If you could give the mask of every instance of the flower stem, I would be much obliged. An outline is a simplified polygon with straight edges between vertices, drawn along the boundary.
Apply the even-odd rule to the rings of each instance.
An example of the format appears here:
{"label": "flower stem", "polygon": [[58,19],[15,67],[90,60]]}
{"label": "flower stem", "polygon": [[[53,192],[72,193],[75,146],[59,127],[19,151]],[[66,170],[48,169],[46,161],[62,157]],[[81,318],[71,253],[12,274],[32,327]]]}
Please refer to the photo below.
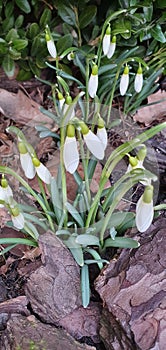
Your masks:
{"label": "flower stem", "polygon": [[84,172],[85,186],[87,194],[89,205],[91,202],[91,196],[89,183],[88,170],[87,172],[88,166],[87,161],[86,161],[84,149],[83,144],[83,142],[80,131],[78,130],[77,130],[79,145],[80,143],[80,150],[82,163]]}

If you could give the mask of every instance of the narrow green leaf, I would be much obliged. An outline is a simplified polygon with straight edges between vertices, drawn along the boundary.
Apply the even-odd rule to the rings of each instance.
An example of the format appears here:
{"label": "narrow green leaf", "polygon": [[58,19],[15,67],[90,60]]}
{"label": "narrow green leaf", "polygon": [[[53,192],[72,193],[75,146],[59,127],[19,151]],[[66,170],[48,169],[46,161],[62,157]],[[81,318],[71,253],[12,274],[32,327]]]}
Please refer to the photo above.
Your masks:
{"label": "narrow green leaf", "polygon": [[101,261],[101,258],[98,252],[94,249],[90,248],[86,248],[85,251],[91,254],[94,259],[97,263],[100,270],[103,268],[103,262],[107,262],[105,261]]}
{"label": "narrow green leaf", "polygon": [[33,241],[29,239],[19,238],[0,238],[0,244],[20,244],[32,246],[36,247],[38,245],[37,242]]}
{"label": "narrow green leaf", "polygon": [[71,236],[66,240],[64,241],[65,245],[69,248],[75,260],[79,266],[83,266],[84,264],[84,260],[82,247],[77,243],[76,244],[75,237],[76,236]]}
{"label": "narrow green leaf", "polygon": [[51,185],[50,189],[51,193],[51,200],[53,205],[54,211],[56,217],[58,222],[60,221],[62,214],[62,202],[60,196],[60,194],[58,188],[57,183],[55,178],[52,178],[51,181]]}
{"label": "narrow green leaf", "polygon": [[91,245],[97,245],[98,247],[99,243],[99,238],[95,236],[86,234],[81,234],[77,236],[76,239],[76,243],[86,246]]}
{"label": "narrow green leaf", "polygon": [[0,251],[0,256],[3,256],[5,254],[17,245],[18,244],[13,244],[9,246]]}
{"label": "narrow green leaf", "polygon": [[68,202],[67,202],[65,206],[66,206],[66,208],[71,215],[79,225],[80,227],[84,227],[84,223],[82,218],[78,212],[75,207]]}
{"label": "narrow green leaf", "polygon": [[82,300],[82,304],[85,309],[89,304],[90,300],[90,289],[89,274],[89,270],[87,265],[86,264],[82,266],[81,271],[81,286]]}
{"label": "narrow green leaf", "polygon": [[110,238],[109,238],[104,241],[104,245],[103,249],[107,248],[108,247],[125,248],[138,248],[140,245],[138,241],[137,243],[137,241],[130,238],[122,237],[118,237],[116,236],[114,240]]}

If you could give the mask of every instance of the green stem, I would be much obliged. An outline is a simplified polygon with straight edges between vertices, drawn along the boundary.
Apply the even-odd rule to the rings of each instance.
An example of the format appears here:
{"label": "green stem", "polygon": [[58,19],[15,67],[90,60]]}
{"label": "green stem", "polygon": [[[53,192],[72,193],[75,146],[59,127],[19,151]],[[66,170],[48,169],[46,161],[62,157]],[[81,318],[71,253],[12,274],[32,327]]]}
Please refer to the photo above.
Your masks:
{"label": "green stem", "polygon": [[60,156],[60,164],[61,172],[62,190],[62,198],[63,204],[62,202],[63,213],[63,217],[65,217],[64,222],[64,226],[68,225],[67,224],[67,213],[66,209],[67,195],[67,191],[66,176],[64,164],[63,157],[63,151],[65,139],[65,128],[63,124],[60,131],[61,139]]}
{"label": "green stem", "polygon": [[79,145],[80,143],[80,149],[81,157],[83,168],[84,174],[85,186],[88,198],[89,205],[91,202],[91,196],[89,183],[88,170],[88,165],[86,161],[84,149],[83,144],[83,142],[80,131],[78,130],[77,130]]}
{"label": "green stem", "polygon": [[89,67],[89,59],[86,59],[86,83],[85,81],[86,85],[86,89],[85,98],[86,102],[84,103],[86,103],[85,108],[85,122],[89,121],[88,120],[89,112],[89,95],[88,91],[89,75],[90,72]]}
{"label": "green stem", "polygon": [[47,212],[47,208],[43,202],[38,196],[35,191],[31,188],[25,180],[11,169],[5,166],[0,166],[0,173],[8,174],[14,176],[27,190],[36,200],[39,204],[43,210],[48,220],[50,227],[53,232],[55,232],[55,230],[53,222],[50,216]]}
{"label": "green stem", "polygon": [[45,203],[45,205],[48,211],[51,211],[48,201],[46,195],[43,184],[42,180],[38,177],[38,174],[37,176],[40,189],[41,192]]}
{"label": "green stem", "polygon": [[75,12],[76,23],[78,34],[78,46],[81,47],[82,45],[81,30],[80,32],[79,22],[78,11],[76,6],[73,6],[74,14]]}

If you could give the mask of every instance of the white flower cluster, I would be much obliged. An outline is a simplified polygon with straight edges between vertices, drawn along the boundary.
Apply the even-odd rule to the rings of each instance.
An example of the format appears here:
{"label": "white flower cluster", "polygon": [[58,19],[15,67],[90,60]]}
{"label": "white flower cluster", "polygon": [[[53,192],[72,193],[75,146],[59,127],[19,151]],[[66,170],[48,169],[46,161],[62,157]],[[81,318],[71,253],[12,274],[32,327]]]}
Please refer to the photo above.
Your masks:
{"label": "white flower cluster", "polygon": [[[101,123],[103,124],[98,126],[96,135],[92,132],[84,122],[80,122],[80,127],[84,142],[89,150],[97,159],[102,160],[104,157],[104,152],[107,145],[107,133],[103,123]],[[79,155],[75,133],[75,127],[72,123],[67,126],[67,131],[64,145],[63,154],[64,163],[66,170],[72,174],[75,172],[78,166],[79,162]]]}

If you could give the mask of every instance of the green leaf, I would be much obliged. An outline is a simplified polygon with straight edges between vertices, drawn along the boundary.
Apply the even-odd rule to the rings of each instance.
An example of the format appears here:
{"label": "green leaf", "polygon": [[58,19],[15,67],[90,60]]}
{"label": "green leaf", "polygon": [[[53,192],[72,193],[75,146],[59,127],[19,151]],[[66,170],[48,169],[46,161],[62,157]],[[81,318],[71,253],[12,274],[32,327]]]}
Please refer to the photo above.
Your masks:
{"label": "green leaf", "polygon": [[75,236],[70,236],[65,242],[64,240],[65,245],[69,248],[75,260],[79,266],[83,266],[84,264],[84,260],[82,247],[78,244],[75,241]]}
{"label": "green leaf", "polygon": [[15,27],[18,28],[19,28],[23,25],[24,17],[23,15],[19,15],[16,20],[15,23]]}
{"label": "green leaf", "polygon": [[49,24],[51,20],[52,15],[51,14],[51,10],[47,8],[45,8],[40,19],[39,23],[42,28],[45,28],[47,24]]}
{"label": "green leaf", "polygon": [[16,29],[12,28],[8,33],[5,38],[6,40],[6,41],[10,42],[19,38],[19,36]]}
{"label": "green leaf", "polygon": [[161,27],[158,23],[156,26],[151,29],[151,33],[154,38],[158,41],[162,43],[165,43],[166,42],[166,38],[162,31]]}
{"label": "green leaf", "polygon": [[81,216],[74,206],[72,206],[68,201],[65,206],[66,206],[66,208],[71,215],[79,225],[80,227],[84,227],[84,223],[82,218]]}
{"label": "green leaf", "polygon": [[99,243],[99,238],[95,236],[88,234],[81,234],[77,236],[76,239],[76,243],[86,246],[91,245],[97,245],[98,247]]}
{"label": "green leaf", "polygon": [[2,26],[3,30],[5,33],[9,31],[9,30],[13,28],[14,24],[14,16],[12,15],[13,16],[8,17],[3,21]]}
{"label": "green leaf", "polygon": [[53,205],[54,211],[56,217],[58,222],[60,221],[62,214],[62,202],[60,196],[60,194],[58,188],[57,183],[55,178],[52,178],[51,181],[51,189],[50,187],[51,195],[51,200]]}
{"label": "green leaf", "polygon": [[75,14],[71,7],[70,6],[70,2],[68,6],[64,5],[64,4],[59,2],[58,7],[58,12],[59,16],[63,19],[63,21],[71,25],[77,26],[76,25],[76,19]]}
{"label": "green leaf", "polygon": [[81,271],[81,286],[82,300],[82,304],[85,309],[89,304],[90,300],[90,289],[89,274],[89,270],[87,265],[86,264],[82,266]]}
{"label": "green leaf", "polygon": [[94,5],[89,6],[85,7],[84,12],[83,10],[79,17],[79,24],[81,29],[82,29],[89,25],[93,20],[97,13],[97,7]]}
{"label": "green leaf", "polygon": [[20,81],[24,81],[28,80],[32,78],[32,72],[22,69],[20,69],[17,75],[17,80]]}
{"label": "green leaf", "polygon": [[58,55],[59,54],[63,53],[66,49],[72,46],[73,38],[71,34],[67,34],[63,36],[57,41],[56,46],[58,51]]}
{"label": "green leaf", "polygon": [[39,34],[40,30],[39,25],[36,23],[31,23],[31,24],[28,29],[27,32],[27,37],[31,39],[33,39]]}
{"label": "green leaf", "polygon": [[8,55],[7,54],[3,60],[2,65],[2,66],[4,70],[8,77],[13,77],[15,69],[15,67],[14,60]]}
{"label": "green leaf", "polygon": [[151,6],[143,7],[143,9],[144,15],[147,22],[150,22],[152,20],[153,10],[153,4],[149,5]]}
{"label": "green leaf", "polygon": [[19,238],[0,238],[0,244],[4,245],[5,244],[20,244],[32,246],[36,247],[38,245],[37,242],[35,242],[29,239]]}
{"label": "green leaf", "polygon": [[14,6],[13,2],[10,2],[6,4],[5,7],[5,15],[7,19],[9,17],[13,14]]}
{"label": "green leaf", "polygon": [[91,254],[95,261],[97,262],[99,269],[102,269],[103,267],[103,262],[107,262],[105,261],[97,261],[102,259],[101,258],[98,252],[94,249],[90,248],[86,248],[85,251]]}
{"label": "green leaf", "polygon": [[28,41],[24,39],[15,39],[17,40],[13,40],[13,45],[16,50],[20,51],[24,49],[28,44]]}
{"label": "green leaf", "polygon": [[116,235],[115,239],[113,239],[109,238],[104,241],[104,245],[103,249],[107,248],[108,247],[125,248],[138,248],[140,246],[139,242],[136,241],[130,238],[122,237],[117,237]]}
{"label": "green leaf", "polygon": [[27,13],[27,14],[31,12],[31,8],[29,2],[26,0],[15,0],[15,1],[17,5],[23,12]]}

